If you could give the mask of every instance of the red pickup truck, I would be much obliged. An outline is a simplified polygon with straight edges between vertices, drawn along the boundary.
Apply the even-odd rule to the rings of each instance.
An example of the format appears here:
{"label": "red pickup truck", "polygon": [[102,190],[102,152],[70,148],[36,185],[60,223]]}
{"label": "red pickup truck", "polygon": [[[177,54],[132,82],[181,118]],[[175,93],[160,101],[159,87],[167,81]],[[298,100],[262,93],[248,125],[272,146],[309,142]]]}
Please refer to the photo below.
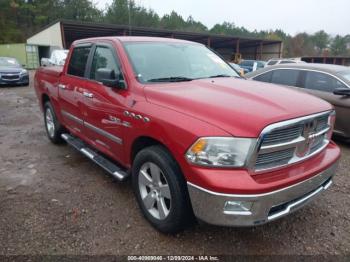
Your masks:
{"label": "red pickup truck", "polygon": [[64,67],[39,68],[35,75],[35,89],[43,114],[48,137],[54,143],[65,141],[99,165],[118,180],[124,180],[131,176],[134,191],[142,213],[151,224],[162,232],[173,233],[183,229],[197,219],[216,225],[243,226],[260,225],[286,215],[299,208],[330,186],[341,151],[331,140],[335,114],[330,104],[315,97],[282,87],[243,79],[218,55],[201,44],[173,39],[141,37],[104,37],[75,41],[72,45]]}

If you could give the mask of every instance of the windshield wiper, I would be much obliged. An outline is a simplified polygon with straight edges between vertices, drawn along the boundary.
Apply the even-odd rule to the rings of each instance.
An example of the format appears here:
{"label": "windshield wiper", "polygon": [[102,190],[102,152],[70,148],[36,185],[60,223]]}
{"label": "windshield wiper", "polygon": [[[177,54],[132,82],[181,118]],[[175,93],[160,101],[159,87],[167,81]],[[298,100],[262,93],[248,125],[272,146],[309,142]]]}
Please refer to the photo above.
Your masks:
{"label": "windshield wiper", "polygon": [[235,77],[230,75],[224,74],[219,74],[217,75],[210,76],[207,78],[211,78],[226,77]]}
{"label": "windshield wiper", "polygon": [[190,81],[194,80],[192,78],[182,77],[180,76],[176,76],[178,77],[173,77],[157,78],[147,80],[147,82],[179,82],[186,81]]}

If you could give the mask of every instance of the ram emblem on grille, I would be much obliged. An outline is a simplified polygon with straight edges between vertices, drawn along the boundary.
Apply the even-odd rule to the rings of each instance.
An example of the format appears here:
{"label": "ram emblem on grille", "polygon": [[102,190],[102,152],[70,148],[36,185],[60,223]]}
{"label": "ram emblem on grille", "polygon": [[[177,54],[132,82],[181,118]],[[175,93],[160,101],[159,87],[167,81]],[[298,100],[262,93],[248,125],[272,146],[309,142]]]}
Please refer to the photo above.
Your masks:
{"label": "ram emblem on grille", "polygon": [[312,119],[314,120],[305,123],[303,128],[303,132],[302,135],[305,139],[304,143],[302,143],[297,147],[297,151],[296,153],[298,157],[303,157],[307,155],[310,152],[311,148],[315,142],[315,141],[317,137],[317,119]]}

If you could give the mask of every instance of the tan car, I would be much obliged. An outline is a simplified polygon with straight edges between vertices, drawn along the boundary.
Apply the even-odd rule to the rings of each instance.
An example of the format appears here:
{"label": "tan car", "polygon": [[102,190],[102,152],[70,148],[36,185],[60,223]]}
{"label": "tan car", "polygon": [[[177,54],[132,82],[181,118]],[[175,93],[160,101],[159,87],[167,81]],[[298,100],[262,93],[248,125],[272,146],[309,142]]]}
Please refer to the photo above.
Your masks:
{"label": "tan car", "polygon": [[289,64],[266,67],[262,69],[245,75],[246,78],[258,81],[266,82],[289,86],[297,89],[303,92],[309,93],[319,97],[331,103],[335,107],[336,115],[335,134],[348,138],[350,138],[350,67],[325,64]]}

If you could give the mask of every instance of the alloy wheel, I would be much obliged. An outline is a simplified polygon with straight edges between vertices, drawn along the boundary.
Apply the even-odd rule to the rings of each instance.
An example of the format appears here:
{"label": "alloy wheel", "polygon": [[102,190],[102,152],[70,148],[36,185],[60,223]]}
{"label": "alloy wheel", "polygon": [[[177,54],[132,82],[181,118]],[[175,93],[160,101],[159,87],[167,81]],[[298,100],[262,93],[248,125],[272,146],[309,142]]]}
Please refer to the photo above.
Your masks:
{"label": "alloy wheel", "polygon": [[48,133],[50,137],[54,137],[55,131],[55,127],[53,117],[53,115],[49,107],[48,109],[47,107],[45,115],[46,122],[46,126]]}
{"label": "alloy wheel", "polygon": [[162,171],[159,166],[154,163],[150,162],[146,162],[141,166],[138,177],[138,184],[141,197],[144,206],[149,213],[155,218],[159,220],[164,220],[169,214],[171,206],[171,195],[169,185]]}

